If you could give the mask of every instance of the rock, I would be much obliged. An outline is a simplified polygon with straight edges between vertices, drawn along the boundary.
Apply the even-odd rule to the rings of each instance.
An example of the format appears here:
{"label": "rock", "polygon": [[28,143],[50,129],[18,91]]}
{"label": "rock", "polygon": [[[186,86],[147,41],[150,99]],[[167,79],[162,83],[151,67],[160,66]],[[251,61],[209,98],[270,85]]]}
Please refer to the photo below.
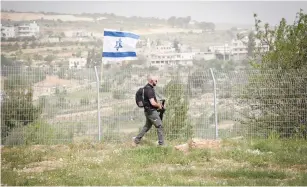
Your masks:
{"label": "rock", "polygon": [[193,139],[187,143],[175,146],[175,149],[184,152],[186,154],[188,153],[190,149],[219,149],[221,146],[221,141],[219,140],[201,140]]}
{"label": "rock", "polygon": [[175,146],[175,150],[176,149],[185,153],[188,153],[189,149],[189,145],[187,143],[185,144]]}
{"label": "rock", "polygon": [[221,141],[219,140],[193,140],[191,144],[191,148],[207,149],[209,148],[210,149],[217,149],[221,147]]}

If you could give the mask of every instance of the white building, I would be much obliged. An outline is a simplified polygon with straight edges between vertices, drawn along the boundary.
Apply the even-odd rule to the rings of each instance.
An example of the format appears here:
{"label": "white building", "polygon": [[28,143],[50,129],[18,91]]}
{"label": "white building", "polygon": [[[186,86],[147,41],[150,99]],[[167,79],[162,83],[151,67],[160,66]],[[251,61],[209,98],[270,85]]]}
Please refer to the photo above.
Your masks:
{"label": "white building", "polygon": [[162,68],[162,67],[175,66],[181,65],[184,66],[192,66],[195,53],[191,52],[176,52],[176,49],[171,45],[174,45],[170,42],[169,42],[160,41],[158,46],[156,42],[152,42],[148,39],[147,38],[146,44],[145,46],[145,41],[142,41],[139,46],[142,48],[138,48],[137,51],[138,54],[141,54],[146,58],[148,66],[152,66]]}
{"label": "white building", "polygon": [[211,46],[209,47],[209,51],[212,52],[224,54],[228,54],[231,53],[232,49],[231,46],[227,45],[229,44],[223,44],[225,45],[215,46]]}
{"label": "white building", "polygon": [[231,54],[233,59],[238,60],[242,59],[246,57],[248,53],[248,48],[246,39],[245,38],[241,41],[242,40],[232,40],[231,45]]}
{"label": "white building", "polygon": [[175,48],[171,47],[173,46],[167,45],[159,45],[161,46],[157,46],[150,48],[156,53],[174,53],[176,51]]}
{"label": "white building", "polygon": [[195,54],[193,53],[157,53],[153,54],[149,54],[151,55],[148,57],[149,66],[162,67],[166,65],[169,66],[175,66],[179,65],[186,66],[192,66],[193,64],[193,59]]}
{"label": "white building", "polygon": [[[140,48],[136,48],[138,49],[136,50],[138,54],[142,54],[146,57],[149,58],[151,54],[159,54],[172,53],[176,53],[175,47],[174,49],[171,45],[158,45],[160,46],[154,45],[147,45]],[[145,44],[141,44],[139,45],[143,45]]]}
{"label": "white building", "polygon": [[87,60],[88,59],[84,58],[80,57],[82,58],[69,58],[69,69],[81,69],[85,67],[86,67],[87,61]]}
{"label": "white building", "polygon": [[[245,36],[242,40],[238,40],[234,39],[231,41],[230,45],[226,44],[219,46],[213,46],[209,47],[209,51],[213,52],[217,56],[222,56],[222,58],[227,60],[231,59],[238,60],[245,59],[248,54],[248,36]],[[262,52],[268,51],[269,49],[267,45],[261,45],[261,43],[260,41],[256,39],[255,42],[255,48],[259,48]]]}
{"label": "white building", "polygon": [[195,52],[195,57],[193,57],[197,60],[207,60],[205,61],[216,59],[216,57],[215,53],[211,52],[197,52],[196,54]]}
{"label": "white building", "polygon": [[39,35],[39,27],[35,21],[32,23],[26,24],[17,26],[18,37],[30,37],[34,36],[35,37]]}
{"label": "white building", "polygon": [[17,33],[16,28],[12,26],[2,26],[2,23],[1,26],[1,37],[4,38],[15,38]]}

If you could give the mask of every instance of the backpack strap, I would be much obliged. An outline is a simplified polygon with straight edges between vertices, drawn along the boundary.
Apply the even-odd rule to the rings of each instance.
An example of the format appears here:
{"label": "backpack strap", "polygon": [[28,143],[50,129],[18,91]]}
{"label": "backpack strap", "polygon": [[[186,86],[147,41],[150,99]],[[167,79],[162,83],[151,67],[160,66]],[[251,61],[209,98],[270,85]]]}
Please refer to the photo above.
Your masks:
{"label": "backpack strap", "polygon": [[146,85],[144,86],[142,92],[143,90],[142,96],[144,103],[144,109],[148,108],[147,104],[149,104],[143,99],[145,98],[144,95],[145,90],[144,92],[145,88],[149,85]]}
{"label": "backpack strap", "polygon": [[144,101],[144,93],[145,87],[143,87],[142,92],[142,97]]}

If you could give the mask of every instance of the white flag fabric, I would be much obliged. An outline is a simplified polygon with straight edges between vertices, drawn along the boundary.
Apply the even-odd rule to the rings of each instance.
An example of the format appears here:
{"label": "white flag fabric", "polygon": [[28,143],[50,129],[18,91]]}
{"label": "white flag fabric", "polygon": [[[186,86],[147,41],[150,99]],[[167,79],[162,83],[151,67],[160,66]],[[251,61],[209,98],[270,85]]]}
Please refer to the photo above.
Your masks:
{"label": "white flag fabric", "polygon": [[140,36],[136,34],[130,32],[118,31],[114,30],[104,29],[103,50],[102,57],[104,61],[118,61],[133,60],[137,59],[136,49],[136,45]]}

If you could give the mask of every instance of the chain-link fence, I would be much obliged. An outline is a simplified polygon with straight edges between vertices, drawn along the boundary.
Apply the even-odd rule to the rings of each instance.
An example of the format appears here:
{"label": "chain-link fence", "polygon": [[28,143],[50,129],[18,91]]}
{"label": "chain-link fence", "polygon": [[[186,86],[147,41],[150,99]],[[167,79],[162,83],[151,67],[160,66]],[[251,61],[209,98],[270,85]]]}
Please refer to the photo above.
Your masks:
{"label": "chain-link fence", "polygon": [[[138,88],[145,85],[148,72],[159,76],[159,81],[156,90],[160,97],[166,99],[166,110],[163,122],[166,139],[173,140],[185,140],[189,138],[199,138],[204,139],[225,138],[241,136],[246,137],[267,137],[273,135],[278,135],[284,137],[306,137],[307,117],[307,73],[302,71],[255,71],[245,70],[226,72],[210,70],[206,71],[194,70],[182,67],[159,70],[151,68],[127,66],[105,67],[101,74],[100,67],[95,68],[72,69],[64,67],[42,68],[22,67],[24,68],[6,67],[1,69],[1,138],[2,144],[11,145],[16,145],[28,143],[43,144],[64,143],[82,141],[130,141],[132,137],[136,135],[145,123],[143,109],[137,107],[135,101],[135,94]],[[154,127],[148,135],[153,135],[157,139]]]}

